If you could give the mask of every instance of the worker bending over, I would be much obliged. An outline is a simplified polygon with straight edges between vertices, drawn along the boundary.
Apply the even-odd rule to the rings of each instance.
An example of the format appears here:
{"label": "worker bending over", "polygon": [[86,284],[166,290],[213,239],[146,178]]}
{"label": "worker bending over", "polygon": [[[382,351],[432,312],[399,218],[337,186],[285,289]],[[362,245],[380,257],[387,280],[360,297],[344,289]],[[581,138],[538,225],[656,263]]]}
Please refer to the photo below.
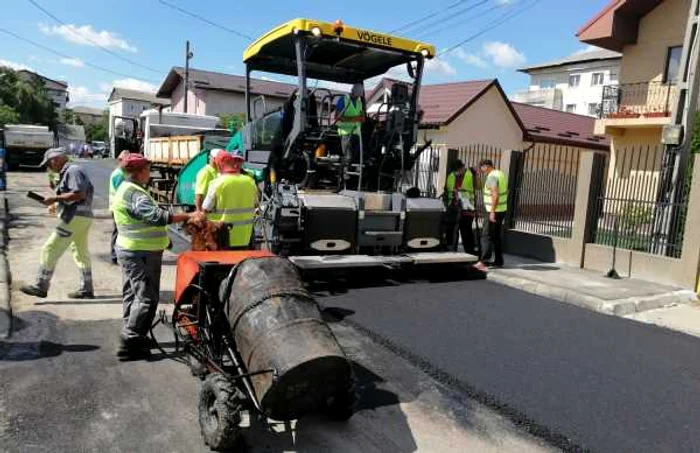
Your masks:
{"label": "worker bending over", "polygon": [[130,154],[121,162],[126,177],[119,187],[114,197],[112,208],[118,232],[116,244],[119,263],[122,269],[123,279],[123,323],[120,346],[117,355],[126,359],[135,359],[147,357],[150,353],[150,347],[146,336],[155,316],[160,294],[160,281],[163,251],[170,245],[166,225],[185,221],[202,213],[176,214],[159,207],[146,188],[150,178],[150,162],[140,154]]}
{"label": "worker bending over", "polygon": [[363,97],[364,87],[362,83],[354,83],[350,94],[340,98],[336,105],[338,133],[341,139],[341,146],[344,159],[348,164],[357,162],[361,146],[361,140],[362,124],[365,120],[365,110]]}
{"label": "worker bending over", "polygon": [[209,152],[209,162],[196,174],[195,191],[195,207],[197,211],[202,211],[202,204],[208,192],[209,186],[213,180],[217,178],[219,170],[215,161],[216,157],[219,153],[225,153],[225,151],[218,149],[214,149]]}
{"label": "worker bending over", "polygon": [[[481,161],[480,166],[480,170],[485,179],[483,192],[485,209],[488,216],[488,222],[484,227],[482,253],[480,260],[476,267],[482,271],[489,267],[501,267],[504,263],[502,249],[502,227],[507,213],[508,197],[508,183],[506,175],[500,170],[495,169],[491,160],[486,159]],[[493,253],[495,261],[490,261]]]}
{"label": "worker bending over", "polygon": [[108,181],[109,186],[108,189],[109,200],[108,205],[109,209],[112,214],[113,226],[111,237],[110,250],[111,260],[113,264],[117,264],[116,243],[118,233],[116,223],[113,212],[112,207],[117,190],[125,178],[126,174],[122,167],[122,163],[131,152],[124,150],[118,155],[118,165],[112,172]]}
{"label": "worker bending over", "polygon": [[456,250],[458,243],[458,231],[461,236],[464,252],[470,254],[475,254],[475,243],[473,230],[473,226],[475,215],[475,194],[474,175],[471,168],[467,168],[462,161],[457,160],[454,167],[456,169],[447,176],[445,187],[445,193],[447,205],[449,210],[454,213],[453,220],[448,227],[447,242],[451,250]]}
{"label": "worker bending over", "polygon": [[202,205],[209,221],[222,222],[229,227],[228,240],[228,248],[232,250],[250,249],[254,223],[254,218],[257,201],[257,187],[253,178],[240,172],[244,160],[241,156],[223,152],[215,158],[216,164],[222,174],[211,183],[206,199]]}
{"label": "worker bending over", "polygon": [[46,151],[40,167],[47,167],[59,176],[55,188],[56,196],[45,198],[43,202],[47,207],[57,203],[59,223],[42,248],[39,271],[36,284],[20,287],[22,293],[42,298],[46,298],[56,265],[63,253],[70,247],[76,264],[80,271],[80,288],[75,292],[69,294],[68,298],[90,299],[94,297],[88,234],[93,221],[92,203],[94,190],[91,181],[81,166],[70,163],[64,148],[53,148]]}

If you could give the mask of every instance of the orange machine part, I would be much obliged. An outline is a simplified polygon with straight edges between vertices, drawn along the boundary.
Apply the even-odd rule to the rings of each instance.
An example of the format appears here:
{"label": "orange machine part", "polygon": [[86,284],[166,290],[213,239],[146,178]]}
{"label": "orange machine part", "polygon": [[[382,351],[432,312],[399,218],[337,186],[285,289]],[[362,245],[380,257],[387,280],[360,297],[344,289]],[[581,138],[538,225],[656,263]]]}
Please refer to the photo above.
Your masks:
{"label": "orange machine part", "polygon": [[179,304],[181,296],[186,289],[195,279],[199,271],[199,263],[212,262],[235,265],[247,258],[256,257],[264,257],[275,256],[268,251],[256,250],[245,251],[188,251],[180,254],[177,261],[175,296],[175,305]]}

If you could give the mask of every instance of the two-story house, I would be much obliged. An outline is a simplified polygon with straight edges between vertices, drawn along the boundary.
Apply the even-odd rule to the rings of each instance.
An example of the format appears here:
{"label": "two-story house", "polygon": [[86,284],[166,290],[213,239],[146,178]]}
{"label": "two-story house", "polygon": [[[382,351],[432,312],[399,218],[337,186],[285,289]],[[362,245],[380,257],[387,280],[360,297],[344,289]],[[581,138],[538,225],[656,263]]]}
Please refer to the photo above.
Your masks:
{"label": "two-story house", "polygon": [[513,96],[513,100],[525,104],[589,116],[597,116],[601,105],[602,93],[604,85],[617,85],[621,56],[618,52],[603,49],[599,49],[575,54],[558,60],[532,66],[518,70],[530,75],[530,85],[528,90],[519,92]]}
{"label": "two-story house", "polygon": [[582,42],[622,53],[618,84],[604,86],[602,95],[599,116],[595,126],[595,133],[611,136],[613,157],[620,159],[626,150],[641,146],[654,146],[661,152],[660,140],[663,126],[670,123],[670,116],[676,97],[675,83],[678,75],[686,24],[691,0],[613,0],[604,9],[581,28],[577,35]]}

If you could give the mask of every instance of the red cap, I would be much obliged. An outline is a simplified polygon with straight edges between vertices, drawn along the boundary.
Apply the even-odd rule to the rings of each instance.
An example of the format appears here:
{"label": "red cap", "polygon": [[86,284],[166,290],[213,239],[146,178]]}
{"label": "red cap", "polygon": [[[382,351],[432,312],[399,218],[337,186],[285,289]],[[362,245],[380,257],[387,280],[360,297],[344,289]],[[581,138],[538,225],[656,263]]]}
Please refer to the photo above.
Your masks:
{"label": "red cap", "polygon": [[150,164],[150,162],[142,154],[131,153],[121,161],[121,165],[124,170],[131,171],[138,170]]}
{"label": "red cap", "polygon": [[244,160],[241,156],[235,155],[228,152],[222,152],[215,157],[215,161],[217,165],[222,173],[233,173],[238,172],[240,167],[240,163]]}

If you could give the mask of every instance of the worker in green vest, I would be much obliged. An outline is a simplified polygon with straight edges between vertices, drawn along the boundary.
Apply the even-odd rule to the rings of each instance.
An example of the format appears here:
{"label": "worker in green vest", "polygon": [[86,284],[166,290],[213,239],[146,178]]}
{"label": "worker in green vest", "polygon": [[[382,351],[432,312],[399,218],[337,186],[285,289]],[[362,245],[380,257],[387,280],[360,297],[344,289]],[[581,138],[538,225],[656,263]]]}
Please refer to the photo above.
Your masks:
{"label": "worker in green vest", "polygon": [[[119,187],[125,178],[126,174],[121,166],[121,164],[130,153],[129,151],[123,150],[118,157],[118,165],[111,174],[108,181],[108,207],[111,213],[112,211],[112,205],[114,201],[114,198]],[[116,250],[116,242],[118,233],[116,223],[112,212],[113,226],[111,237],[110,251],[112,263],[116,265],[118,262]]]}
{"label": "worker in green vest", "polygon": [[201,213],[175,214],[158,206],[155,200],[151,197],[146,188],[150,178],[150,162],[140,154],[131,153],[121,162],[126,177],[119,187],[113,199],[112,209],[118,232],[116,244],[119,263],[122,269],[123,281],[123,324],[119,349],[117,355],[123,359],[135,359],[144,358],[150,355],[150,343],[146,336],[150,329],[155,316],[160,294],[160,279],[163,252],[170,244],[165,225],[186,221],[195,216],[201,216]]}
{"label": "worker in green vest", "polygon": [[224,152],[217,155],[216,163],[221,173],[210,185],[209,191],[203,205],[208,220],[225,224],[229,227],[227,248],[231,250],[244,250],[250,248],[253,231],[255,211],[257,203],[258,193],[255,180],[241,171],[243,160],[241,156]]}
{"label": "worker in green vest", "polygon": [[448,247],[452,250],[457,250],[457,229],[461,236],[464,253],[475,254],[475,242],[474,238],[473,225],[475,217],[475,180],[473,172],[471,168],[467,168],[461,160],[457,160],[454,166],[454,170],[447,176],[445,187],[445,195],[448,213],[452,220],[448,222],[447,241]]}
{"label": "worker in green vest", "polygon": [[[508,205],[508,182],[507,177],[501,170],[495,169],[491,160],[487,159],[481,161],[480,166],[480,171],[484,176],[483,193],[485,209],[488,217],[487,225],[484,226],[482,253],[479,263],[477,263],[477,268],[483,271],[490,267],[502,267],[504,263],[502,249],[502,227],[507,213]],[[494,254],[494,261],[490,260]]]}
{"label": "worker in green vest", "polygon": [[365,120],[365,110],[363,97],[364,87],[362,83],[355,83],[352,88],[351,93],[340,98],[336,105],[338,133],[341,139],[341,146],[344,158],[347,163],[355,163],[358,159],[358,154],[362,149],[361,138],[362,124]]}
{"label": "worker in green vest", "polygon": [[209,162],[196,174],[195,189],[195,207],[197,211],[202,211],[202,206],[204,199],[207,195],[209,186],[212,181],[217,178],[219,172],[216,166],[215,160],[217,155],[224,152],[222,149],[212,149],[209,153]]}

